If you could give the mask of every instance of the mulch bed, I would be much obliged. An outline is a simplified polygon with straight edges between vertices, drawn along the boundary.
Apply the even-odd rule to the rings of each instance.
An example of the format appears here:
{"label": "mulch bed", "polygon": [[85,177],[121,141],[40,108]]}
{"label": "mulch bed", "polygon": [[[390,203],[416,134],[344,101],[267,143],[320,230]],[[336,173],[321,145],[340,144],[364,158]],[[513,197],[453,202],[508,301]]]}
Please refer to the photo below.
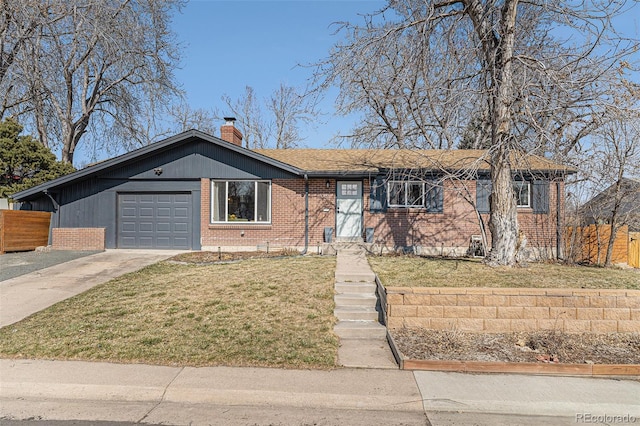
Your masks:
{"label": "mulch bed", "polygon": [[570,334],[553,331],[489,334],[429,330],[414,328],[405,328],[389,330],[398,348],[405,358],[414,360],[469,361],[525,363],[595,364],[640,364],[640,333]]}

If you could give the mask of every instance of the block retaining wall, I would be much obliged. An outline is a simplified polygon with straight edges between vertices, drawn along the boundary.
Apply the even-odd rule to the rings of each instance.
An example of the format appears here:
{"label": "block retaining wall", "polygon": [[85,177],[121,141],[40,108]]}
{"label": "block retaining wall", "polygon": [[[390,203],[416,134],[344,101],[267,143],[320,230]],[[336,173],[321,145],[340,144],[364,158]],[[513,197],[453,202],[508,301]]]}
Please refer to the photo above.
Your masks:
{"label": "block retaining wall", "polygon": [[52,234],[52,248],[56,250],[105,250],[105,228],[54,228]]}
{"label": "block retaining wall", "polygon": [[493,333],[548,330],[564,331],[570,333],[593,332],[601,333],[612,332],[640,332],[640,290],[546,289],[454,288],[422,288],[388,287],[382,300],[386,307],[387,323],[388,328],[416,327],[438,330],[457,330],[471,332]]}

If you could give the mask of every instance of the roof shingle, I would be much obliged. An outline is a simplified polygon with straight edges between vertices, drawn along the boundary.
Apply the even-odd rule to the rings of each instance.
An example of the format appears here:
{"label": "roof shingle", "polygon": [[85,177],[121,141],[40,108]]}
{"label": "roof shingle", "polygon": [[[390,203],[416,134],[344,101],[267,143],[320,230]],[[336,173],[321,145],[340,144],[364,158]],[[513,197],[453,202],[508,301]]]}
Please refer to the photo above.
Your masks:
{"label": "roof shingle", "polygon": [[[484,150],[360,150],[338,149],[256,149],[255,152],[289,165],[311,172],[374,172],[384,169],[393,169],[450,170],[477,170],[488,171],[490,168],[488,151]],[[551,171],[571,173],[575,169],[554,162],[541,156],[534,155],[514,156],[512,163],[515,170]]]}

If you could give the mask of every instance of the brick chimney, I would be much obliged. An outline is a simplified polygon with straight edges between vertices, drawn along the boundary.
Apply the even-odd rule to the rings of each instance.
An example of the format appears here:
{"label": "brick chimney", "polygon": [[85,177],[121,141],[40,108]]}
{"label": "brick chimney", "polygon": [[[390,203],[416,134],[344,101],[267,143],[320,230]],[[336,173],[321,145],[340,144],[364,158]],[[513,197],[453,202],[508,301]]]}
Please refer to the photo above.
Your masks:
{"label": "brick chimney", "polygon": [[220,127],[221,139],[234,144],[238,146],[242,147],[242,142],[243,136],[241,132],[235,127],[234,123],[237,119],[234,117],[224,117],[225,124]]}

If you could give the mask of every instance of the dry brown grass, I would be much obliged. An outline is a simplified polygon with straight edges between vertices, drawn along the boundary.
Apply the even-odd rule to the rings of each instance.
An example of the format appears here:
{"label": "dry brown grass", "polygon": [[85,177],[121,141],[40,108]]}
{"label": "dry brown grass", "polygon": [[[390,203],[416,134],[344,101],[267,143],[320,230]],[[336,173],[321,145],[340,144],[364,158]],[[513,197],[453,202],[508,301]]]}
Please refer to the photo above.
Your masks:
{"label": "dry brown grass", "polygon": [[0,329],[0,355],[6,357],[69,359],[195,366],[223,365],[244,366],[270,366],[290,368],[330,368],[335,366],[338,340],[333,333],[333,285],[335,257],[290,257],[274,259],[253,259],[231,264],[195,265],[162,262],[116,279],[75,297],[59,303],[16,324]]}
{"label": "dry brown grass", "polygon": [[464,287],[535,288],[640,289],[640,270],[578,266],[548,263],[531,263],[526,267],[504,268],[493,268],[486,266],[477,260],[465,259],[444,259],[430,258],[408,255],[396,255],[394,256],[369,256],[369,263],[384,285],[389,287]]}
{"label": "dry brown grass", "polygon": [[449,360],[495,362],[550,362],[583,364],[587,363],[606,364],[640,364],[640,333],[620,333],[600,334],[594,333],[572,334],[551,330],[531,332],[489,334],[464,332],[453,330],[430,330],[415,328],[392,329],[391,333],[402,354],[409,359],[420,360]]}

